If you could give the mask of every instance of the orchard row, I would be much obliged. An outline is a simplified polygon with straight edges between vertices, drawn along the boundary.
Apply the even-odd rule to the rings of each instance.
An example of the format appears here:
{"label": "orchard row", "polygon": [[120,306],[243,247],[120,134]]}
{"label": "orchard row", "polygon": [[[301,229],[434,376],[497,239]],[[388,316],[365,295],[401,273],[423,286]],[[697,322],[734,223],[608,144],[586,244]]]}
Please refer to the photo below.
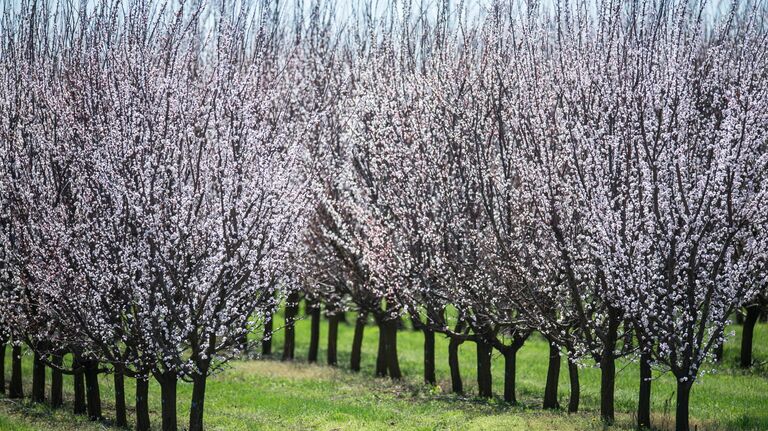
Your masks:
{"label": "orchard row", "polygon": [[[117,424],[127,425],[123,379],[136,378],[136,429],[149,429],[147,390],[150,377],[161,385],[163,430],[177,429],[176,388],[179,379],[194,383],[189,430],[202,430],[206,379],[242,353],[251,332],[269,342],[276,307],[286,303],[286,340],[290,340],[300,297],[331,314],[331,329],[345,310],[373,317],[381,329],[376,374],[400,378],[396,328],[405,315],[425,334],[425,381],[434,385],[434,336],[449,336],[451,368],[458,371],[457,345],[470,341],[477,347],[479,395],[491,397],[490,356],[495,349],[505,357],[505,401],[515,403],[515,354],[535,330],[552,346],[544,407],[557,407],[556,374],[562,353],[568,360],[574,385],[569,410],[578,409],[578,363],[598,363],[601,371],[600,416],[608,425],[614,421],[615,362],[624,356],[640,362],[638,426],[650,427],[651,369],[667,370],[677,378],[676,429],[688,430],[689,392],[724,342],[729,318],[746,305],[752,328],[768,285],[768,10],[764,1],[733,2],[730,9],[684,0],[550,2],[493,1],[482,7],[449,4],[307,1],[290,7],[268,0],[207,4],[197,1],[112,0],[74,5],[44,0],[24,0],[3,4],[0,31],[0,327],[15,351],[10,396],[21,396],[21,344],[35,352],[32,399],[44,401],[45,367],[53,367],[57,390],[50,402],[60,404],[61,373],[75,374],[75,410],[100,419],[99,373],[115,375]],[[357,325],[351,367],[359,367],[362,324]]]}

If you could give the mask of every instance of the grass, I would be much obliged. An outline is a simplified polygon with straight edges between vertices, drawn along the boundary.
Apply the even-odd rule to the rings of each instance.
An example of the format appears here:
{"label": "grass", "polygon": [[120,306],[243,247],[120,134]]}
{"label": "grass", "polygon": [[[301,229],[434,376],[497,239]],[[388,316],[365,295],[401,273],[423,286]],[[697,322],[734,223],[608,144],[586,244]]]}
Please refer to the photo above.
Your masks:
{"label": "grass", "polygon": [[[440,386],[433,388],[422,384],[422,334],[405,329],[398,334],[399,355],[405,379],[401,382],[373,378],[378,330],[373,326],[366,327],[361,374],[347,372],[353,326],[340,325],[340,368],[306,364],[304,360],[309,342],[309,321],[305,319],[297,323],[297,362],[288,364],[272,359],[233,362],[225,372],[211,379],[206,398],[205,429],[216,430],[478,430],[495,429],[518,430],[598,430],[604,427],[598,420],[599,368],[587,367],[581,368],[582,412],[573,416],[561,411],[542,411],[540,407],[546,373],[548,349],[542,338],[534,337],[521,349],[518,359],[518,406],[508,406],[498,398],[487,401],[450,394],[450,379],[447,363],[447,339],[437,339],[437,376]],[[703,376],[692,390],[691,422],[700,430],[768,430],[768,363],[768,324],[759,324],[756,330],[754,358],[762,364],[747,372],[738,369],[740,327],[733,328],[737,335],[726,344],[724,362],[713,373]],[[102,430],[110,427],[109,423],[93,423],[71,414],[72,377],[64,376],[66,407],[55,410],[28,402],[0,398],[0,430]],[[616,395],[617,423],[614,429],[632,429],[639,376],[636,364],[623,362],[618,368]],[[653,421],[661,429],[671,429],[674,423],[674,379],[668,374],[657,374],[653,387]],[[462,372],[467,393],[475,392],[475,351],[468,342],[460,348]],[[105,417],[114,418],[112,376],[100,376]],[[186,424],[192,385],[180,384],[178,406],[180,427]],[[497,394],[503,393],[503,359],[497,354],[494,358],[494,389]],[[159,427],[159,388],[152,384],[150,398],[153,426]],[[568,388],[566,364],[563,360],[559,392],[561,405],[567,404]],[[31,357],[26,357],[24,365],[24,378],[31,377]],[[282,347],[282,332],[276,332],[274,346]],[[130,398],[135,387],[129,379],[126,390]],[[325,360],[324,337],[320,353],[321,362]],[[6,377],[10,370],[10,359],[6,357]],[[320,336],[327,336],[325,322]],[[28,379],[24,391],[30,391]]]}

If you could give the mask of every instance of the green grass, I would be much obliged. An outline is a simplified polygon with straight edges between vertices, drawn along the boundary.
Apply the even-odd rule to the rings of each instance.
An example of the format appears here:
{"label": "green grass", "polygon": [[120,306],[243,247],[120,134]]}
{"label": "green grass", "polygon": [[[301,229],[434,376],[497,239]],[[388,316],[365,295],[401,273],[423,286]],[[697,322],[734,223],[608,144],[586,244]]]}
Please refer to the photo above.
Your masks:
{"label": "green grass", "polygon": [[[450,379],[447,364],[447,339],[437,340],[437,388],[422,385],[422,334],[408,329],[398,334],[399,355],[405,379],[401,382],[373,378],[378,330],[373,326],[366,327],[362,373],[347,372],[348,351],[353,329],[352,325],[340,325],[340,369],[306,364],[304,360],[309,342],[309,322],[305,319],[297,324],[297,362],[289,365],[276,360],[234,361],[227,370],[210,381],[206,399],[206,428],[212,430],[373,430],[396,429],[423,430],[481,430],[494,429],[517,430],[596,430],[604,428],[597,418],[599,387],[599,368],[587,367],[581,368],[582,412],[573,416],[561,411],[545,412],[540,409],[547,364],[547,344],[539,337],[533,337],[519,352],[517,377],[519,406],[509,407],[498,398],[489,401],[450,394]],[[738,333],[726,345],[724,362],[715,373],[704,375],[692,390],[691,421],[701,430],[768,430],[768,341],[768,324],[760,324],[756,331],[755,359],[763,364],[747,373],[737,368],[739,327],[732,328]],[[96,430],[110,427],[108,423],[95,424],[71,414],[71,377],[64,376],[66,407],[57,410],[23,401],[0,398],[0,430]],[[639,375],[635,364],[623,363],[618,368],[616,395],[617,421],[615,429],[632,429]],[[653,386],[653,418],[657,427],[668,430],[674,423],[674,380],[669,374],[658,375]],[[475,353],[472,343],[461,347],[461,365],[467,394],[475,391]],[[112,406],[113,387],[110,376],[100,376],[105,417],[114,417]],[[179,426],[187,423],[191,384],[179,384]],[[503,357],[494,357],[494,390],[500,395],[503,390]],[[152,385],[150,397],[153,425],[159,427],[159,387]],[[567,404],[568,391],[567,368],[564,360],[560,382],[560,403]],[[27,357],[24,366],[25,379],[31,376],[31,358]],[[278,331],[273,344],[280,350],[283,333]],[[133,382],[128,380],[129,408],[132,404]],[[325,359],[322,338],[320,358]],[[325,322],[320,337],[327,336]],[[6,361],[8,377],[10,357]]]}

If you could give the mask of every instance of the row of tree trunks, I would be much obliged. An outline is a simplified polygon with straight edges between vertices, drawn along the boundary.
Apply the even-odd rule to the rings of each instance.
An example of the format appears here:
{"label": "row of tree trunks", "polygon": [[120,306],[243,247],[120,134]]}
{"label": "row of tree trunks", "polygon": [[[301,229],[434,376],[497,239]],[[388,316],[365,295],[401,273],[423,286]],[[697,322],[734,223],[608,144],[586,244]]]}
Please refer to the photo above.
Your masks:
{"label": "row of tree trunks", "polygon": [[[609,329],[604,348],[599,360],[601,370],[600,399],[601,418],[608,424],[614,422],[615,412],[614,406],[616,369],[614,351],[616,347],[618,325],[612,325]],[[397,336],[398,322],[394,319],[379,320],[379,340],[376,370],[376,376],[401,377],[397,355]],[[637,421],[640,428],[650,428],[651,367],[649,354],[642,354],[640,362],[640,382]],[[560,349],[550,341],[549,362],[544,398],[544,408],[554,409],[559,408],[557,392],[561,360]],[[492,397],[491,355],[492,347],[489,342],[477,342],[477,371],[479,395],[483,397]],[[427,327],[421,327],[424,337],[424,381],[428,384],[435,384],[435,333]],[[505,359],[505,373],[504,400],[510,403],[517,403],[515,393],[516,351],[500,349]],[[760,316],[760,307],[747,307],[747,313],[742,341],[742,363],[751,364],[751,346],[754,327]],[[459,366],[458,348],[464,341],[462,337],[454,336],[449,342],[449,362],[453,392],[460,394],[464,392]],[[362,339],[368,316],[362,313],[356,318],[350,366],[353,371],[360,371]],[[577,364],[568,359],[570,394],[567,411],[574,413],[578,411],[580,399],[580,385]],[[328,365],[336,365],[336,358],[339,316],[329,316]],[[689,398],[690,385],[681,384],[682,391],[678,396],[678,415],[683,418],[680,422],[687,423],[682,412]],[[310,311],[313,321],[313,333],[319,334],[319,309]],[[293,314],[289,311],[287,317],[296,316]],[[459,324],[457,334],[463,329]]]}
{"label": "row of tree trunks", "polygon": [[[90,420],[103,420],[98,374],[101,372],[98,361],[82,359],[75,355],[72,365],[74,393],[73,410],[75,414],[87,414]],[[162,410],[162,431],[178,430],[176,410],[177,388],[178,378],[174,372],[166,372],[155,375],[161,388]],[[203,410],[208,364],[200,364],[201,374],[192,376],[193,383],[192,406],[190,412],[190,431],[203,431]],[[125,367],[119,363],[113,363],[113,372],[115,391],[115,408],[116,412],[115,425],[122,427],[128,427],[125,394]],[[147,378],[136,378],[136,430],[141,431],[148,431],[150,427],[148,400],[149,382]],[[63,403],[63,354],[53,354],[50,359],[51,369],[51,390],[50,399],[52,407],[60,407]],[[46,359],[41,355],[35,352],[33,361],[32,384],[32,401],[45,402],[45,387]],[[22,381],[21,368],[22,346],[14,346],[13,359],[13,373],[15,377],[9,387],[10,392],[23,398],[23,386],[17,383]]]}

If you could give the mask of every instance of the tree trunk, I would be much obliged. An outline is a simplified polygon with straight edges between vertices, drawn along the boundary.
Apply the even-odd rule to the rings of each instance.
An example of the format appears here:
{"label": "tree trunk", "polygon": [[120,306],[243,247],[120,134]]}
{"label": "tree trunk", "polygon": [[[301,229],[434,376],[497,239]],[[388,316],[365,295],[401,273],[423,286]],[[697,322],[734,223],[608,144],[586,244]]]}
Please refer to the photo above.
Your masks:
{"label": "tree trunk", "polygon": [[205,396],[207,377],[207,369],[201,374],[195,374],[193,377],[193,390],[191,407],[190,412],[190,418],[189,431],[203,431],[203,420]]}
{"label": "tree trunk", "polygon": [[333,366],[337,366],[337,356],[338,334],[338,327],[339,325],[341,312],[339,312],[329,316],[328,338],[327,347],[327,361],[328,365]]}
{"label": "tree trunk", "polygon": [[678,378],[677,391],[676,418],[675,431],[689,431],[689,407],[691,383],[690,381],[685,381],[681,382]]}
{"label": "tree trunk", "polygon": [[57,353],[52,355],[52,364],[55,366],[52,368],[51,379],[51,392],[50,394],[51,406],[55,408],[59,407],[63,405],[63,376],[61,370],[56,367],[63,367],[63,355]]}
{"label": "tree trunk", "polygon": [[492,346],[488,343],[482,340],[478,340],[476,343],[477,369],[478,395],[484,398],[492,398],[492,375],[491,364]]}
{"label": "tree trunk", "polygon": [[620,324],[617,311],[609,308],[608,313],[609,322],[604,343],[603,351],[600,357],[601,378],[600,397],[601,418],[605,424],[613,424],[615,420],[614,406],[615,384],[615,353],[618,336],[618,328]]}
{"label": "tree trunk", "polygon": [[424,380],[426,384],[432,385],[436,385],[435,358],[435,332],[426,326],[423,328],[424,338]]}
{"label": "tree trunk", "polygon": [[285,311],[285,317],[284,342],[282,358],[285,361],[294,359],[295,345],[295,319],[298,313],[298,307],[299,295],[297,292],[293,292],[288,295]]}
{"label": "tree trunk", "polygon": [[601,373],[600,399],[601,407],[601,419],[605,422],[609,424],[613,423],[615,419],[614,412],[614,399],[615,377],[615,360],[612,351],[607,351],[602,355],[600,363]]}
{"label": "tree trunk", "polygon": [[22,365],[22,349],[20,344],[18,345],[14,344],[12,347],[12,370],[11,381],[9,389],[9,398],[15,399],[18,398],[23,398]]}
{"label": "tree trunk", "polygon": [[7,344],[5,343],[8,341],[4,340],[0,344],[0,394],[6,394],[6,389],[5,368],[5,357]]}
{"label": "tree trunk", "polygon": [[458,349],[462,341],[455,337],[451,337],[448,348],[449,358],[449,366],[451,375],[452,391],[456,394],[463,394],[463,383],[460,372]]}
{"label": "tree trunk", "polygon": [[559,347],[553,342],[549,340],[549,362],[547,374],[543,405],[543,409],[555,409],[559,408],[558,397],[558,392],[561,357]]}
{"label": "tree trunk", "polygon": [[395,379],[402,379],[402,373],[399,364],[399,360],[397,352],[397,338],[398,326],[401,321],[399,318],[395,320],[389,320],[385,323],[386,333],[385,339],[386,343],[385,354],[386,356],[387,368],[390,378]]}
{"label": "tree trunk", "polygon": [[136,431],[150,431],[150,422],[148,402],[148,394],[149,382],[148,378],[136,378],[136,385],[135,407],[136,413]]}
{"label": "tree trunk", "polygon": [[364,331],[367,320],[367,314],[363,313],[360,313],[356,320],[351,352],[350,365],[352,371],[360,371],[361,354]]}
{"label": "tree trunk", "polygon": [[127,418],[125,394],[124,375],[124,365],[119,363],[113,363],[113,372],[115,399],[115,424],[119,427],[127,427]]}
{"label": "tree trunk", "polygon": [[516,395],[516,358],[517,350],[513,348],[506,348],[503,352],[505,362],[504,397],[504,401],[511,404],[517,404]]}
{"label": "tree trunk", "polygon": [[321,311],[319,303],[313,303],[308,306],[311,319],[310,338],[310,342],[308,354],[308,363],[316,363],[318,358],[320,331],[320,327]]}
{"label": "tree trunk", "polygon": [[386,323],[377,318],[379,331],[377,356],[376,365],[376,371],[375,373],[377,377],[385,377],[387,374],[387,357],[386,350],[387,346],[386,337]]}
{"label": "tree trunk", "polygon": [[74,414],[85,414],[87,410],[86,407],[85,375],[83,362],[76,358],[73,361],[72,366],[74,370],[73,376],[74,394],[74,401],[73,410]]}
{"label": "tree trunk", "polygon": [[568,364],[569,377],[570,385],[570,394],[568,408],[568,413],[574,413],[578,412],[580,399],[580,389],[579,374],[578,365],[569,359]]}
{"label": "tree trunk", "polygon": [[161,403],[162,431],[177,431],[177,426],[176,402],[177,400],[177,375],[173,372],[166,371],[156,378],[161,387]]}
{"label": "tree trunk", "polygon": [[650,354],[645,352],[641,354],[640,361],[640,377],[639,398],[638,405],[637,424],[639,429],[650,429],[651,427],[650,411],[651,391],[651,383],[652,373],[650,361]]}
{"label": "tree trunk", "polygon": [[35,351],[33,360],[32,401],[35,402],[41,403],[45,402],[46,372],[46,368],[43,361],[45,358],[39,352]]}
{"label": "tree trunk", "polygon": [[87,410],[89,419],[94,421],[102,418],[100,391],[98,380],[98,361],[87,360],[89,361],[84,361],[85,369],[86,392]]}
{"label": "tree trunk", "polygon": [[742,335],[740,366],[743,368],[749,368],[752,364],[752,350],[754,333],[754,329],[760,313],[760,307],[757,305],[752,305],[747,307],[746,306],[747,314],[744,323]]}
{"label": "tree trunk", "polygon": [[261,343],[261,352],[263,356],[267,356],[272,354],[272,348],[273,324],[273,314],[271,311],[266,317],[264,325],[264,332],[263,337]]}

